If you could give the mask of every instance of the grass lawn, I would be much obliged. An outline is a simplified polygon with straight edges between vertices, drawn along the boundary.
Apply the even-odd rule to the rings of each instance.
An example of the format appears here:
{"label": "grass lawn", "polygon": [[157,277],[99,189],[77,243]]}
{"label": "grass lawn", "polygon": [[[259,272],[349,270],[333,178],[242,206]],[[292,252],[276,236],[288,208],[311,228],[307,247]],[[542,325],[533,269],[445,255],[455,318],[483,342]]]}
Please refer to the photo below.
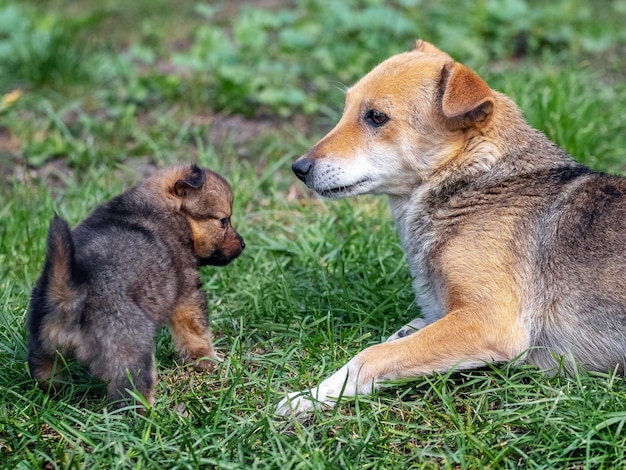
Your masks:
{"label": "grass lawn", "polygon": [[[370,197],[328,202],[313,196],[291,173],[290,164],[335,123],[343,105],[343,90],[386,56],[408,49],[417,36],[430,40],[479,72],[494,88],[511,95],[531,122],[583,162],[598,170],[626,174],[626,56],[626,4],[622,1],[579,2],[575,0],[502,2],[383,0],[332,2],[323,0],[222,2],[148,0],[0,1],[0,468],[621,468],[626,466],[626,382],[619,375],[580,373],[572,377],[548,377],[533,368],[501,366],[420,378],[386,387],[377,395],[347,400],[332,411],[317,412],[302,422],[275,416],[272,410],[285,393],[315,386],[364,347],[375,344],[418,315],[408,269],[385,199]],[[69,381],[54,395],[35,386],[26,366],[25,315],[31,290],[43,264],[47,226],[55,210],[74,226],[98,204],[119,193],[156,167],[178,161],[196,162],[218,171],[231,182],[235,193],[233,223],[248,245],[241,257],[225,268],[202,269],[217,347],[225,359],[216,373],[200,374],[181,364],[165,330],[157,339],[158,381],[155,406],[146,417],[115,412],[105,403],[105,388],[76,363],[68,362]]]}

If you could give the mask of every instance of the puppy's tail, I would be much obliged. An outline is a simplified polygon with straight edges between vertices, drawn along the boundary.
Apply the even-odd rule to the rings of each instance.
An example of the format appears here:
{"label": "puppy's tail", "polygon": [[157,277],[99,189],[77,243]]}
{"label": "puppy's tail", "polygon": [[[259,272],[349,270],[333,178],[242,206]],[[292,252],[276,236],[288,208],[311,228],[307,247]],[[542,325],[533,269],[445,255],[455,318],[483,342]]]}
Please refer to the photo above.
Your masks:
{"label": "puppy's tail", "polygon": [[50,321],[63,327],[72,316],[77,305],[76,268],[73,239],[67,222],[55,214],[54,218],[50,224],[47,240],[48,248],[43,271],[32,293],[27,322],[29,334],[28,361],[32,376],[41,381],[46,381],[54,375],[55,351],[57,340],[50,337],[49,332],[45,333],[44,325]]}
{"label": "puppy's tail", "polygon": [[44,269],[47,285],[44,289],[48,303],[64,312],[69,312],[76,299],[75,285],[78,278],[76,265],[74,244],[68,223],[56,214],[50,224],[47,240],[48,249]]}

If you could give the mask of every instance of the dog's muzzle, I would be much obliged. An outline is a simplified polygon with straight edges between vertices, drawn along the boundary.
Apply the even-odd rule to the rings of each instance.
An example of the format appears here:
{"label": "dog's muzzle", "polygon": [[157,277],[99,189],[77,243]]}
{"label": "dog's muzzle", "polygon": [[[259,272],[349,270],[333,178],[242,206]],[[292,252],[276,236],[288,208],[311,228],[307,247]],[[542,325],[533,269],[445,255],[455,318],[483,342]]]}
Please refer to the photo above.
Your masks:
{"label": "dog's muzzle", "polygon": [[297,177],[306,184],[307,182],[307,177],[311,171],[314,165],[313,159],[307,157],[303,157],[295,161],[292,165],[292,170]]}

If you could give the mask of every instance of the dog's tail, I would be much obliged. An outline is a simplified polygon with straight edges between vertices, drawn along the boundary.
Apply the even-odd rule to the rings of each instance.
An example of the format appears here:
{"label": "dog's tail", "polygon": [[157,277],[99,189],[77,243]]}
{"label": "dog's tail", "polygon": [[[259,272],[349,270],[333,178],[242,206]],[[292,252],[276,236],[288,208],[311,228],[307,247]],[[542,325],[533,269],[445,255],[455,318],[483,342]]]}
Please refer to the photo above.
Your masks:
{"label": "dog's tail", "polygon": [[76,299],[76,293],[75,286],[78,279],[76,265],[74,244],[68,223],[56,214],[50,224],[47,240],[48,245],[44,271],[46,285],[42,293],[46,298],[48,305],[55,307],[65,312],[70,311]]}
{"label": "dog's tail", "polygon": [[39,380],[46,381],[54,374],[54,353],[56,342],[44,333],[44,326],[48,320],[55,322],[63,322],[72,316],[77,305],[78,294],[75,287],[77,276],[74,245],[70,229],[66,221],[56,214],[49,226],[47,241],[47,253],[43,271],[33,291],[29,308],[27,324],[29,332],[28,363],[32,375]]}

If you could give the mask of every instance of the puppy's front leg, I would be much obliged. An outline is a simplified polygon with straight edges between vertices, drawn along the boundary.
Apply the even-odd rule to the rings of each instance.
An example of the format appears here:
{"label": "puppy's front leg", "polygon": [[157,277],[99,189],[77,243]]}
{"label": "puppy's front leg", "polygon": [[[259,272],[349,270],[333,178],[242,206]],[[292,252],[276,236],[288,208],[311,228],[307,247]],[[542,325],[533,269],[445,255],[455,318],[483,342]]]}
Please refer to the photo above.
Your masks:
{"label": "puppy's front leg", "polygon": [[169,327],[177,350],[182,359],[187,362],[193,362],[196,368],[201,369],[211,369],[215,368],[215,363],[220,360],[213,346],[212,337],[207,317],[206,308],[202,305],[183,305],[179,306],[170,320]]}
{"label": "puppy's front leg", "polygon": [[298,414],[320,407],[333,407],[338,398],[370,393],[385,381],[415,377],[437,371],[444,372],[454,367],[469,368],[480,366],[486,363],[511,360],[527,348],[527,340],[522,326],[517,322],[497,321],[497,317],[474,311],[460,310],[451,313],[434,323],[408,336],[373,346],[362,351],[339,370],[316,387],[307,392],[291,393],[279,403],[276,412],[281,415]]}

